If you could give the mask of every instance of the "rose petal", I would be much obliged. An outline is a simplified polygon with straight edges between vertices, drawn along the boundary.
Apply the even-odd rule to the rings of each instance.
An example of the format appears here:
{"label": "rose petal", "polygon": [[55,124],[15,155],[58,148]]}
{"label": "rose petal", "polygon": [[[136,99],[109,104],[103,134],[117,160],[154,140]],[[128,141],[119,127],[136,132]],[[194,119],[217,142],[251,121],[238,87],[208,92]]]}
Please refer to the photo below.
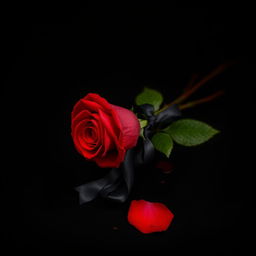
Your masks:
{"label": "rose petal", "polygon": [[98,153],[99,155],[100,150],[102,150],[102,145],[100,144],[93,146],[93,147],[84,140],[84,130],[86,126],[86,121],[81,121],[76,127],[73,134],[74,134],[73,139],[74,139],[74,143],[79,152],[85,157],[85,158],[90,159],[94,158]]}
{"label": "rose petal", "polygon": [[71,115],[71,119],[73,120],[80,112],[85,110],[88,111],[87,107],[81,99],[75,104],[75,106],[73,108]]}
{"label": "rose petal", "polygon": [[104,108],[99,104],[95,102],[89,100],[83,99],[81,99],[81,100],[86,107],[86,109],[92,113],[98,113],[98,109],[104,110]]}
{"label": "rose petal", "polygon": [[91,130],[91,134],[90,132],[86,134],[85,132],[85,136],[87,136],[91,142],[92,143],[96,145],[102,144],[102,138],[101,127],[100,123],[96,120],[92,119],[91,121],[90,119],[90,125],[86,127],[86,130],[89,129]]}
{"label": "rose petal", "polygon": [[110,167],[114,168],[118,168],[120,165],[124,160],[125,154],[125,150],[121,149],[118,150],[120,151],[114,150],[110,151],[104,156],[106,157],[95,157],[95,161],[100,167],[105,168]]}
{"label": "rose petal", "polygon": [[99,144],[100,142],[103,148],[102,155],[103,158],[105,156],[107,152],[113,148],[114,148],[114,144],[115,145],[109,134],[107,132],[101,121],[99,116],[98,113],[96,114],[92,114],[92,116],[97,124],[97,130],[99,138]]}
{"label": "rose petal", "polygon": [[111,111],[111,104],[105,99],[99,95],[95,93],[91,93],[87,94],[84,98],[84,100],[89,100],[89,101],[98,103],[102,108],[103,109],[105,110],[103,111]]}
{"label": "rose petal", "polygon": [[146,234],[148,233],[159,232],[167,230],[170,225],[172,221],[174,216],[173,214],[164,204],[160,203],[154,203],[143,200],[133,200],[131,203],[128,214],[128,222],[136,228],[141,232]]}
{"label": "rose petal", "polygon": [[110,141],[109,142],[110,144],[108,150],[113,150],[111,149],[115,148],[118,150],[119,148],[123,148],[122,144],[119,139],[119,135],[121,134],[119,127],[117,127],[113,121],[107,114],[100,110],[99,109],[99,113],[100,119],[102,124],[104,124],[105,138],[109,138]]}
{"label": "rose petal", "polygon": [[[102,130],[101,124],[97,121],[99,120],[95,120],[95,117],[92,113],[91,117],[89,114],[87,118],[87,111],[82,111],[81,113],[77,115],[77,117],[73,120],[72,125],[72,135],[74,138],[74,132],[75,130],[78,131],[80,136],[84,137],[85,134],[82,132],[86,131],[84,130],[90,127],[94,127],[96,129],[95,132],[97,136],[97,143],[95,140],[95,144],[99,144],[102,138],[101,133],[102,135],[101,128]],[[78,128],[82,130],[75,129],[78,125],[81,128]],[[81,122],[83,125],[84,126],[80,126]]]}
{"label": "rose petal", "polygon": [[137,142],[140,132],[140,125],[138,119],[133,112],[129,110],[118,106],[112,105],[113,108],[116,112],[120,120],[121,124],[121,128],[123,136],[123,144],[126,149],[129,149],[136,146]]}
{"label": "rose petal", "polygon": [[173,164],[169,161],[160,161],[158,162],[157,162],[155,166],[156,168],[161,170],[163,173],[168,174],[172,172],[173,170]]}
{"label": "rose petal", "polygon": [[85,128],[84,133],[84,137],[85,141],[89,144],[95,145],[95,141],[96,142],[98,138],[97,133],[95,130],[96,130],[95,127],[91,126],[89,126]]}
{"label": "rose petal", "polygon": [[86,119],[88,119],[88,121],[89,121],[91,117],[91,113],[87,110],[82,110],[80,113],[76,114],[76,117],[72,119],[71,128],[72,132],[73,132],[75,128],[78,124],[80,122]]}
{"label": "rose petal", "polygon": [[105,113],[104,112],[104,111],[99,110],[99,116],[101,120],[101,121],[104,125],[104,127],[109,134],[111,138],[113,138],[115,140],[120,136],[118,135],[122,132],[120,130],[113,121],[113,118]]}

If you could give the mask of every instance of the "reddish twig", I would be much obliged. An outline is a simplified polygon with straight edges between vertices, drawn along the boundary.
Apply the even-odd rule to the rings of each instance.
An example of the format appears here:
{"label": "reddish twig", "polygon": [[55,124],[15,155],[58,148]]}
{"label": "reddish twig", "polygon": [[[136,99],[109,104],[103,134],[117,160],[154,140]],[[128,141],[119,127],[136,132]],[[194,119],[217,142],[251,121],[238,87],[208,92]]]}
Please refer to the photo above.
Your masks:
{"label": "reddish twig", "polygon": [[222,96],[225,93],[223,92],[225,91],[221,90],[213,94],[203,98],[193,101],[180,105],[179,108],[182,110],[188,108],[193,107],[197,105],[211,101],[217,98],[218,97]]}

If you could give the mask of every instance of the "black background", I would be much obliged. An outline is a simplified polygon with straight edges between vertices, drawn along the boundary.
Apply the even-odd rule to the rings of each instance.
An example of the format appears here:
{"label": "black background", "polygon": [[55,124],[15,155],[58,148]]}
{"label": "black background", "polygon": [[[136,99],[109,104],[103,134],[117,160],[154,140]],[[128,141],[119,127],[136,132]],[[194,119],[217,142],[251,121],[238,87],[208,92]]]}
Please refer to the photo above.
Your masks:
{"label": "black background", "polygon": [[[197,252],[209,255],[223,252],[228,256],[237,251],[243,252],[252,250],[253,238],[252,187],[252,151],[250,146],[252,139],[252,89],[248,61],[250,41],[249,10],[233,9],[193,8],[177,8],[173,6],[162,6],[158,9],[154,6],[115,6],[92,5],[82,8],[67,6],[9,6],[3,9],[3,33],[4,95],[3,120],[6,162],[2,171],[3,203],[6,211],[4,234],[9,251],[15,248],[31,251],[38,255],[47,255],[54,251],[70,250],[71,254],[80,251],[85,255],[92,255],[89,250],[120,255],[138,252],[142,255],[161,253],[166,249],[168,254]],[[222,132],[204,145],[191,149],[176,146],[170,159],[175,167],[173,173],[164,175],[152,165],[138,171],[134,189],[129,201],[119,206],[100,199],[79,207],[78,196],[72,187],[102,176],[106,171],[85,160],[75,151],[70,134],[70,113],[75,102],[89,92],[96,92],[114,104],[130,108],[136,95],[146,86],[161,90],[167,102],[179,95],[193,73],[203,76],[219,65],[232,60],[235,64],[222,74],[205,85],[198,93],[197,98],[225,88],[225,96],[211,103],[185,111],[183,115],[207,122]],[[142,199],[162,202],[168,206],[176,216],[168,231],[158,234],[143,235],[127,223],[127,213],[131,199]],[[163,157],[157,155],[155,161]]]}

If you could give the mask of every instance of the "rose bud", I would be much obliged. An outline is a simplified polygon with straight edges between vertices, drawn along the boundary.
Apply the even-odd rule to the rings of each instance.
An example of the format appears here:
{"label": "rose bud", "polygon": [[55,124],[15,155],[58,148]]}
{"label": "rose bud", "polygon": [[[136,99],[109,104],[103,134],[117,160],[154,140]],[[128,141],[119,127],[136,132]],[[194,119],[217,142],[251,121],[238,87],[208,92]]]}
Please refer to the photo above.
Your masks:
{"label": "rose bud", "polygon": [[141,232],[146,234],[149,233],[157,232],[166,231],[170,225],[172,221],[174,216],[173,214],[164,204],[160,203],[154,203],[143,200],[133,200],[131,203],[128,214],[128,222],[136,228]]}
{"label": "rose bud", "polygon": [[71,119],[71,133],[75,147],[86,159],[96,162],[100,167],[105,167],[118,168],[123,161],[127,150],[136,146],[140,131],[140,125],[138,120],[134,113],[127,109],[110,104],[108,101],[97,94],[90,93],[76,103],[73,109]]}

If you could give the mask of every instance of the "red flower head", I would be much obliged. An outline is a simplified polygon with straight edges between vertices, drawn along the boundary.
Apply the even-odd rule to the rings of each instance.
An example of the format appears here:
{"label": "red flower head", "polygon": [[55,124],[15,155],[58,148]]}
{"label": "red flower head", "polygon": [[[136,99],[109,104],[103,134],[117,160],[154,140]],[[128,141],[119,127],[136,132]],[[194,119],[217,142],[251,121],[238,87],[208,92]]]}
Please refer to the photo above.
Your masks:
{"label": "red flower head", "polygon": [[96,162],[101,167],[113,167],[117,168],[123,161],[127,150],[135,146],[136,146],[140,131],[140,125],[138,120],[134,113],[127,109],[117,106],[111,104],[106,100],[97,94],[90,93],[78,101],[74,107],[72,112],[71,123],[72,137],[76,148],[85,158]]}
{"label": "red flower head", "polygon": [[128,222],[135,227],[140,231],[145,234],[148,233],[159,232],[167,230],[172,221],[174,216],[173,214],[164,204],[160,203],[154,203],[143,200],[133,200],[131,203],[128,214]]}

